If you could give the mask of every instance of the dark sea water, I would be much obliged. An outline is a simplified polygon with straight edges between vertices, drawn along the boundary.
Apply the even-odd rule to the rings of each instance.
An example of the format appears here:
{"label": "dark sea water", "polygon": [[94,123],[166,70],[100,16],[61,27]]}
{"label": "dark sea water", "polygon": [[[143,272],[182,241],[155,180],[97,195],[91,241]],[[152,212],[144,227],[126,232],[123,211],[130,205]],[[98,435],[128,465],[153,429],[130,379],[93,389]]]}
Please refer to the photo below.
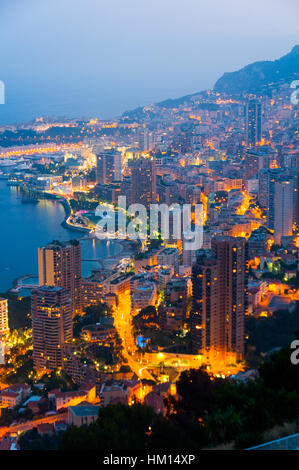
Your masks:
{"label": "dark sea water", "polygon": [[[65,213],[62,204],[54,201],[42,200],[37,204],[23,204],[17,188],[7,186],[6,180],[0,180],[0,292],[4,292],[12,287],[14,279],[27,275],[37,276],[38,272],[37,253],[37,248],[54,240],[65,241],[82,237],[83,233],[70,230],[62,227],[61,223],[64,219]],[[120,248],[112,242],[96,240],[81,240],[82,250],[82,259],[87,261],[82,261],[82,275],[86,276],[90,274],[92,268],[100,267],[96,260],[108,255],[112,256],[118,252]]]}

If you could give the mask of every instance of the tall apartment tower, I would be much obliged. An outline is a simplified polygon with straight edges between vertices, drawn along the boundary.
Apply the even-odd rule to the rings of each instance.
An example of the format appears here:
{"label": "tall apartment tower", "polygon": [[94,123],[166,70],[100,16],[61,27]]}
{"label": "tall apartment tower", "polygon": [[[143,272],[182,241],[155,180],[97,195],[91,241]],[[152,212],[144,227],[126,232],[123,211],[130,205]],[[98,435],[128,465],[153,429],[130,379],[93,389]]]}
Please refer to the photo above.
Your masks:
{"label": "tall apartment tower", "polygon": [[293,180],[288,178],[284,179],[283,178],[277,181],[276,181],[271,184],[271,197],[273,204],[271,204],[269,212],[269,220],[273,218],[274,240],[275,243],[280,244],[282,236],[288,236],[292,235],[294,202],[294,193]]}
{"label": "tall apartment tower", "polygon": [[244,175],[245,181],[255,176],[256,178],[258,175],[260,170],[267,168],[269,168],[269,155],[261,152],[256,151],[253,149],[248,149],[245,155],[245,159],[244,164],[245,162]]}
{"label": "tall apartment tower", "polygon": [[9,333],[8,314],[8,303],[7,299],[1,298],[0,299],[0,337],[3,336],[7,335]]}
{"label": "tall apartment tower", "polygon": [[259,175],[259,201],[261,205],[267,209],[267,228],[274,230],[274,242],[280,244],[282,236],[291,236],[294,228],[299,226],[299,172],[297,168],[279,168],[277,169],[260,170]]}
{"label": "tall apartment tower", "polygon": [[69,293],[72,303],[74,315],[82,313],[81,294],[81,247],[79,242],[75,240],[65,243],[61,243],[57,241],[54,241],[44,247],[38,249],[39,286],[48,285],[53,285],[65,288]]}
{"label": "tall apartment tower", "polygon": [[248,249],[246,239],[239,237],[220,236],[212,239],[211,246],[212,251],[219,264],[219,278],[220,308],[222,309],[225,320],[225,334],[226,350],[236,353],[238,359],[242,359],[244,352],[245,322],[245,315],[247,311],[248,267]]}
{"label": "tall apartment tower", "polygon": [[144,158],[142,157],[134,159],[130,162],[131,176],[131,203],[137,203],[145,205],[147,208],[151,204],[156,203],[157,199],[156,178],[156,169],[155,160],[151,158]]}
{"label": "tall apartment tower", "polygon": [[271,172],[272,174],[273,170],[264,168],[264,169],[259,170],[258,177],[258,201],[260,205],[264,208],[268,208],[269,190],[269,185],[271,177]]}
{"label": "tall apartment tower", "polygon": [[32,291],[31,296],[31,311],[33,335],[33,360],[35,370],[40,373],[59,369],[63,368],[63,364],[65,348],[65,343],[71,341],[73,336],[72,323],[72,303],[68,291],[63,288],[55,286],[42,286]]}
{"label": "tall apartment tower", "polygon": [[96,182],[102,184],[109,184],[115,181],[121,181],[122,174],[121,171],[122,167],[121,166],[121,153],[113,149],[107,149],[97,154],[96,178]]}
{"label": "tall apartment tower", "polygon": [[261,141],[262,131],[262,106],[260,102],[256,100],[249,100],[246,105],[246,134],[247,146],[254,147],[257,143]]}
{"label": "tall apartment tower", "polygon": [[191,334],[192,348],[195,353],[202,352],[208,354],[212,349],[223,352],[225,351],[225,327],[224,318],[221,314],[219,299],[218,282],[218,262],[214,257],[204,254],[199,256],[192,270],[192,308],[190,318]]}
{"label": "tall apartment tower", "polygon": [[190,318],[192,343],[194,352],[201,352],[206,355],[212,353],[223,359],[227,353],[234,353],[237,360],[241,360],[244,354],[245,316],[247,309],[247,287],[248,281],[247,258],[247,246],[245,238],[218,236],[212,239],[211,246],[211,252],[209,256],[205,255],[200,256],[193,267],[192,274],[193,301]]}
{"label": "tall apartment tower", "polygon": [[152,144],[151,140],[151,135],[147,128],[144,126],[142,126],[138,128],[137,136],[138,138],[138,146],[141,151],[149,151],[151,148],[151,144]]}

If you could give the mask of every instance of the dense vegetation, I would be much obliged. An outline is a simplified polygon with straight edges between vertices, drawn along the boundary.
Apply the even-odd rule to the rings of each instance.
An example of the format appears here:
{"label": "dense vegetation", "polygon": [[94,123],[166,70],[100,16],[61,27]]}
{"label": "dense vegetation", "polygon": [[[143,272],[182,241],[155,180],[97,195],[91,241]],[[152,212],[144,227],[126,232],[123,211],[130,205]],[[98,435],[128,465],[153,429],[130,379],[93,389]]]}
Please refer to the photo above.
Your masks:
{"label": "dense vegetation", "polygon": [[294,331],[299,330],[299,302],[294,312],[284,311],[282,310],[275,312],[271,317],[250,318],[247,324],[247,328],[249,335],[249,345],[254,347],[256,354],[264,353],[278,347],[286,347],[295,337]]}
{"label": "dense vegetation", "polygon": [[29,328],[31,327],[30,310],[31,310],[30,303],[30,297],[24,297],[20,299],[15,295],[7,292],[3,294],[0,294],[0,298],[1,297],[8,299],[9,324],[9,327],[11,330],[16,329]]}
{"label": "dense vegetation", "polygon": [[94,325],[99,322],[104,317],[110,317],[110,310],[108,306],[104,303],[98,303],[100,304],[87,307],[83,316],[78,316],[80,315],[75,316],[73,326],[73,334],[75,338],[79,338],[82,327],[89,325]]}
{"label": "dense vegetation", "polygon": [[98,420],[94,423],[87,427],[76,428],[75,426],[70,426],[67,432],[64,434],[60,443],[60,449],[65,449],[69,450],[78,449],[90,450],[95,449],[104,451],[121,449],[126,450],[137,449],[141,450],[146,449],[161,449],[174,448],[185,443],[186,447],[191,444],[188,437],[186,439],[180,434],[178,426],[162,417],[154,414],[152,408],[138,404],[129,407],[122,404],[110,405],[100,409]]}
{"label": "dense vegetation", "polygon": [[61,449],[96,449],[101,450],[148,449],[189,450],[218,446],[228,442],[233,448],[242,449],[266,441],[270,429],[278,425],[283,426],[287,422],[294,422],[298,419],[299,409],[299,366],[292,365],[290,358],[292,350],[288,347],[272,355],[259,369],[260,377],[255,381],[249,381],[242,383],[225,379],[213,379],[204,369],[184,371],[177,384],[179,399],[172,397],[166,401],[167,409],[167,417],[157,416],[150,408],[139,404],[129,407],[120,404],[101,408],[97,422],[87,427],[78,428],[71,426],[63,436],[59,445]]}
{"label": "dense vegetation", "polygon": [[52,372],[49,374],[45,374],[41,377],[40,381],[43,385],[44,383],[45,391],[46,392],[48,392],[54,389],[59,389],[62,391],[76,390],[77,386],[73,381],[64,371],[58,372]]}

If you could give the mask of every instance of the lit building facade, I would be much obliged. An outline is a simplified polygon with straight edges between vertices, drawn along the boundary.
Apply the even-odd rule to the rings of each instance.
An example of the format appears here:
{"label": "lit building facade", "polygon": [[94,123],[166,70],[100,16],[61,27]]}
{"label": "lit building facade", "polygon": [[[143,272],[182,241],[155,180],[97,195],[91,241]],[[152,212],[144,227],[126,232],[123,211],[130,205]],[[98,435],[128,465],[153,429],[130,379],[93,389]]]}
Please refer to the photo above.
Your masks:
{"label": "lit building facade", "polygon": [[7,335],[9,333],[8,314],[8,303],[7,299],[1,298],[0,299],[0,337],[3,336]]}
{"label": "lit building facade", "polygon": [[71,341],[73,336],[72,319],[72,302],[67,290],[56,286],[42,286],[32,291],[31,296],[31,309],[33,336],[33,359],[34,367],[37,372],[51,371],[63,368],[63,362],[65,347],[65,343]]}
{"label": "lit building facade", "polygon": [[156,183],[156,168],[155,161],[151,158],[140,158],[132,160],[130,163],[131,175],[131,203],[135,203],[142,204],[147,207],[149,207],[149,205],[157,202]]}
{"label": "lit building facade", "polygon": [[254,146],[261,141],[262,133],[262,106],[260,102],[256,100],[249,100],[246,106],[246,138],[248,146]]}
{"label": "lit building facade", "polygon": [[112,149],[107,149],[97,155],[96,178],[97,183],[105,184],[109,184],[115,181],[121,181],[122,173],[121,153],[116,150]]}
{"label": "lit building facade", "polygon": [[190,319],[192,346],[195,353],[202,353],[207,356],[215,356],[223,359],[228,353],[233,353],[238,361],[244,356],[245,318],[247,311],[248,260],[246,239],[226,236],[217,236],[212,239],[211,246],[211,252],[202,253],[198,258],[192,269],[192,307]]}
{"label": "lit building facade", "polygon": [[38,248],[39,285],[53,285],[63,287],[68,291],[72,301],[73,309],[73,314],[80,314],[82,310],[81,292],[81,248],[80,243],[74,240],[67,243],[53,242],[41,248]]}

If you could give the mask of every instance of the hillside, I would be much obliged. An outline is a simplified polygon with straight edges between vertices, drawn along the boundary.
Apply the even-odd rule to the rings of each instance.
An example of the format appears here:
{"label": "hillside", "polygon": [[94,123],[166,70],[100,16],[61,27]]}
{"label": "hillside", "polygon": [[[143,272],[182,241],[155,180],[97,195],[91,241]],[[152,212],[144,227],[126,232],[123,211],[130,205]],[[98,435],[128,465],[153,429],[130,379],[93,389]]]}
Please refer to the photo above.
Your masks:
{"label": "hillside", "polygon": [[214,90],[218,92],[223,92],[231,94],[249,92],[255,92],[270,85],[274,85],[279,83],[290,82],[295,79],[299,79],[299,45],[296,45],[290,52],[279,59],[272,61],[261,61],[250,64],[235,72],[226,73],[215,83]]}
{"label": "hillside", "polygon": [[[299,78],[299,45],[295,45],[289,53],[274,61],[261,61],[250,64],[235,72],[225,73],[217,81],[214,87],[214,91],[234,95],[239,95],[245,93],[267,92],[267,87],[286,83],[290,83],[294,80]],[[198,106],[204,109],[217,109],[216,103],[211,103],[206,91],[201,91],[195,93],[172,99],[167,99],[154,105],[161,108],[167,108],[172,109],[192,101],[196,98],[201,102]],[[151,107],[140,107],[136,109],[124,112],[123,117],[127,119],[140,119],[146,115],[149,119],[153,114]]]}

